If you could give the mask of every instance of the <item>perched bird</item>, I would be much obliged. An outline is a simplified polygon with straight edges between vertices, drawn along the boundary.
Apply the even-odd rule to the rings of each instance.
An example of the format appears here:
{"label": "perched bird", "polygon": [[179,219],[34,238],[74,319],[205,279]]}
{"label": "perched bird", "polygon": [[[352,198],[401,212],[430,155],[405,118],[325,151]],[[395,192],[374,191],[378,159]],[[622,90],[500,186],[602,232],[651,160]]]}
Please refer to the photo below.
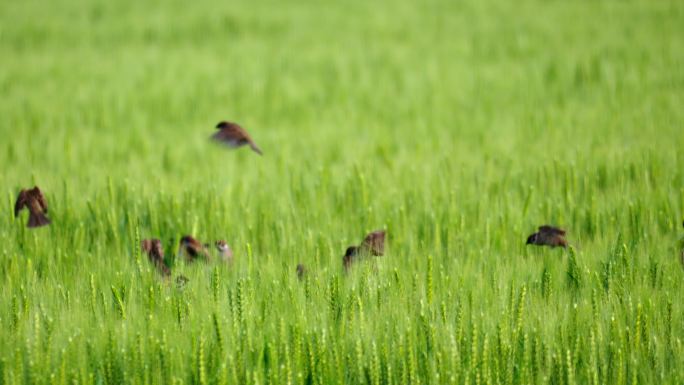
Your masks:
{"label": "perched bird", "polygon": [[556,227],[548,225],[539,226],[538,232],[531,234],[527,239],[526,244],[529,244],[541,246],[560,247],[567,248],[568,244],[567,240],[565,238],[566,231]]}
{"label": "perched bird", "polygon": [[384,230],[377,230],[367,235],[359,246],[349,246],[346,251],[343,260],[344,268],[348,271],[353,263],[358,259],[369,256],[382,256],[384,253],[385,236],[386,234]]}
{"label": "perched bird", "polygon": [[188,235],[181,237],[179,250],[178,255],[183,255],[187,262],[192,262],[199,257],[202,257],[209,260],[209,254],[206,247],[197,240],[192,237]]}
{"label": "perched bird", "polygon": [[163,276],[167,277],[171,275],[171,272],[169,268],[164,262],[164,255],[162,243],[159,239],[146,239],[141,241],[141,247],[143,251],[147,254],[150,261],[157,269]]}
{"label": "perched bird", "polygon": [[27,227],[31,228],[38,227],[50,224],[52,222],[45,215],[48,211],[47,203],[45,197],[37,185],[32,189],[22,189],[16,201],[14,212],[16,217],[18,216],[20,211],[25,207],[29,210],[29,217]]}
{"label": "perched bird", "polygon": [[305,277],[307,273],[307,271],[306,267],[301,263],[296,266],[296,270],[297,276],[299,280],[303,280]]}
{"label": "perched bird", "polygon": [[233,253],[231,249],[225,240],[219,240],[215,242],[215,246],[222,261],[229,264],[233,262]]}
{"label": "perched bird", "polygon": [[210,137],[214,140],[229,146],[233,148],[237,148],[248,144],[252,150],[260,155],[264,155],[261,150],[254,142],[246,131],[242,127],[235,123],[224,121],[220,121],[216,127],[219,131]]}

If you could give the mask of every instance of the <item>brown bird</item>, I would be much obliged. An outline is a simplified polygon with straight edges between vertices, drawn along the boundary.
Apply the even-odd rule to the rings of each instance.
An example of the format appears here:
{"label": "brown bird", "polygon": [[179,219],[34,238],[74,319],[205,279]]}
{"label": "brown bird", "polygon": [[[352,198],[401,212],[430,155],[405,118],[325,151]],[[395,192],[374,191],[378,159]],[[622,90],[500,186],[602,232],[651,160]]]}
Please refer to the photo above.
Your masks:
{"label": "brown bird", "polygon": [[225,240],[219,240],[215,242],[215,246],[222,261],[229,264],[232,264],[233,260],[233,253],[231,249]]}
{"label": "brown bird", "polygon": [[186,235],[181,238],[180,243],[178,254],[179,256],[181,255],[185,256],[186,262],[192,262],[199,257],[202,257],[208,260],[210,257],[206,247],[201,243],[199,241],[188,235]]}
{"label": "brown bird", "polygon": [[162,243],[159,239],[146,239],[141,241],[141,246],[142,250],[146,253],[151,263],[156,267],[160,274],[166,277],[170,276],[171,272],[168,266],[164,262],[164,255]]}
{"label": "brown bird", "polygon": [[548,225],[539,226],[538,232],[531,234],[527,239],[526,244],[529,244],[541,246],[560,247],[567,248],[568,244],[567,240],[565,239],[566,231],[556,227]]}
{"label": "brown bird", "polygon": [[382,256],[384,253],[385,236],[386,234],[384,230],[377,230],[367,235],[359,246],[349,246],[346,251],[343,260],[344,268],[348,271],[353,263],[358,259],[369,256]]}
{"label": "brown bird", "polygon": [[45,197],[37,185],[32,189],[22,189],[16,201],[14,212],[16,217],[18,217],[20,211],[25,207],[29,210],[29,215],[27,227],[31,228],[44,226],[50,224],[51,222],[45,214],[49,211]]}
{"label": "brown bird", "polygon": [[254,142],[246,131],[242,127],[235,123],[225,121],[221,121],[215,126],[219,131],[211,136],[212,139],[233,148],[237,148],[248,144],[252,150],[260,155],[264,155],[261,150]]}
{"label": "brown bird", "polygon": [[297,276],[299,280],[303,280],[305,277],[307,273],[307,271],[306,267],[301,263],[296,266],[296,270]]}

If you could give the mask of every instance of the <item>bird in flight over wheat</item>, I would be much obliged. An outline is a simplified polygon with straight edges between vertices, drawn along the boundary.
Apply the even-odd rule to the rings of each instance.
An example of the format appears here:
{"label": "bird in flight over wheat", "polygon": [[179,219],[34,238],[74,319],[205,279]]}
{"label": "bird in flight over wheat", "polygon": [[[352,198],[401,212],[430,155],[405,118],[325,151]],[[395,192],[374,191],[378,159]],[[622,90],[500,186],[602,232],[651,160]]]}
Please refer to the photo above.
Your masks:
{"label": "bird in flight over wheat", "polygon": [[162,276],[167,277],[171,275],[171,272],[169,268],[164,262],[164,253],[162,244],[159,239],[145,239],[141,241],[141,249],[147,254],[148,258]]}
{"label": "bird in flight over wheat", "polygon": [[37,185],[32,189],[22,189],[17,198],[14,211],[16,218],[23,208],[27,208],[29,212],[27,227],[32,228],[44,226],[52,223],[46,215],[48,211],[47,200]]}
{"label": "bird in flight over wheat", "polygon": [[263,155],[262,151],[255,143],[250,136],[241,126],[236,123],[224,121],[220,121],[216,126],[218,130],[211,138],[217,142],[228,146],[232,148],[238,148],[248,144],[252,150],[260,155]]}
{"label": "bird in flight over wheat", "polygon": [[384,249],[386,233],[384,230],[378,230],[372,232],[367,235],[359,246],[349,246],[347,249],[343,258],[343,262],[344,266],[347,271],[351,268],[352,264],[358,260],[370,256],[380,256],[384,255]]}
{"label": "bird in flight over wheat", "polygon": [[528,245],[549,246],[552,248],[559,247],[568,248],[568,241],[565,239],[566,231],[557,227],[548,225],[543,225],[538,228],[538,231],[528,236],[526,243]]}
{"label": "bird in flight over wheat", "polygon": [[191,236],[186,235],[181,238],[180,243],[178,254],[179,256],[184,255],[186,262],[194,262],[198,258],[203,258],[209,261],[210,256],[207,250],[207,247]]}

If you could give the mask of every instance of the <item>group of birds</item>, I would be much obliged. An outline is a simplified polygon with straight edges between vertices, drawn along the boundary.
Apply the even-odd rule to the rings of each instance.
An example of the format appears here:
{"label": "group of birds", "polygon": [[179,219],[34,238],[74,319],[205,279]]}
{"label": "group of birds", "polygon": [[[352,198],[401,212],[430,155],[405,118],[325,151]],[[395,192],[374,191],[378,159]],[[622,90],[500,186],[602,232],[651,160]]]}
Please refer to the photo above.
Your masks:
{"label": "group of birds", "polygon": [[[16,218],[22,209],[26,208],[29,212],[27,227],[32,228],[48,225],[52,222],[47,216],[48,206],[44,195],[37,185],[33,189],[21,189],[16,201],[14,212]],[[361,260],[371,257],[384,255],[386,232],[382,230],[377,230],[368,234],[359,245],[348,246],[342,260],[345,271],[349,271],[354,264]],[[211,136],[212,140],[233,148],[237,148],[248,145],[256,154],[263,155],[262,151],[243,128],[236,123],[221,121],[216,126],[218,132]],[[526,244],[531,245],[567,248],[566,231],[554,226],[544,225],[539,227],[538,231],[528,236]],[[188,234],[181,238],[177,256],[185,258],[186,263],[191,263],[198,259],[209,261],[213,259],[210,245],[202,243]],[[143,239],[140,245],[143,252],[147,254],[149,260],[160,274],[165,277],[171,276],[171,270],[165,262],[162,242],[158,239]],[[225,240],[219,240],[214,243],[215,253],[222,262],[232,265],[233,259],[233,252]],[[301,263],[296,266],[296,274],[299,279],[304,279],[307,273],[307,268]],[[682,264],[684,262],[684,237],[680,242]],[[177,282],[181,284],[187,282],[186,276],[178,275]]]}
{"label": "group of birds", "polygon": [[[176,258],[181,258],[188,264],[198,260],[209,262],[214,260],[213,254],[217,254],[221,262],[229,265],[233,264],[233,252],[225,240],[219,240],[214,243],[215,250],[212,254],[210,244],[202,243],[191,236],[186,235],[181,238]],[[354,263],[371,256],[384,256],[385,234],[385,230],[376,230],[367,235],[360,245],[349,246],[343,257],[343,264],[345,271],[349,271]],[[171,277],[171,270],[164,260],[164,249],[160,239],[143,239],[140,246],[142,251],[147,254],[149,260],[159,273],[164,277]],[[304,264],[300,263],[296,266],[296,274],[300,280],[304,279],[308,271]],[[180,274],[177,278],[177,283],[182,284],[188,279]]]}
{"label": "group of birds", "polygon": [[[181,238],[177,255],[184,258],[187,263],[191,263],[199,259],[210,261],[212,260],[209,244],[203,244],[191,236],[186,235]],[[149,260],[159,273],[164,277],[171,277],[171,270],[165,262],[162,242],[158,239],[145,239],[141,241],[140,246],[143,252],[147,254]],[[232,251],[225,240],[217,240],[214,244],[217,253],[220,259],[225,263],[231,265],[233,261],[233,255]],[[183,285],[188,279],[180,274],[177,278],[177,283]]]}

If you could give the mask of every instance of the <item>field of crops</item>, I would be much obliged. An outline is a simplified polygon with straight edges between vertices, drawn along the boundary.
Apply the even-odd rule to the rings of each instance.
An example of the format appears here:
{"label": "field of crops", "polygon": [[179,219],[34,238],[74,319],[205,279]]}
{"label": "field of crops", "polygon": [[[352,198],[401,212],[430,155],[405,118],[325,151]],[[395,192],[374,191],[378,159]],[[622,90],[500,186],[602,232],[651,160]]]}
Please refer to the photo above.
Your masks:
{"label": "field of crops", "polygon": [[[684,215],[684,2],[673,0],[578,1],[400,0],[320,2],[310,1],[67,1],[7,0],[0,7],[0,384],[594,384],[684,384],[684,274],[678,253]],[[236,255],[233,266],[216,262],[187,264],[176,256],[179,239],[188,233],[205,242],[226,238]],[[38,184],[46,195],[52,225],[29,230],[26,213],[12,215],[18,191]],[[232,151],[208,141],[220,119],[240,122],[264,151],[263,157],[245,148]],[[343,270],[344,249],[377,228],[388,231],[385,255]],[[525,245],[528,235],[547,222],[568,229],[569,250]],[[161,238],[172,277],[163,279],[138,246],[143,238]],[[307,276],[300,282],[294,267],[306,264]],[[175,283],[179,274],[190,279],[183,287]]]}

